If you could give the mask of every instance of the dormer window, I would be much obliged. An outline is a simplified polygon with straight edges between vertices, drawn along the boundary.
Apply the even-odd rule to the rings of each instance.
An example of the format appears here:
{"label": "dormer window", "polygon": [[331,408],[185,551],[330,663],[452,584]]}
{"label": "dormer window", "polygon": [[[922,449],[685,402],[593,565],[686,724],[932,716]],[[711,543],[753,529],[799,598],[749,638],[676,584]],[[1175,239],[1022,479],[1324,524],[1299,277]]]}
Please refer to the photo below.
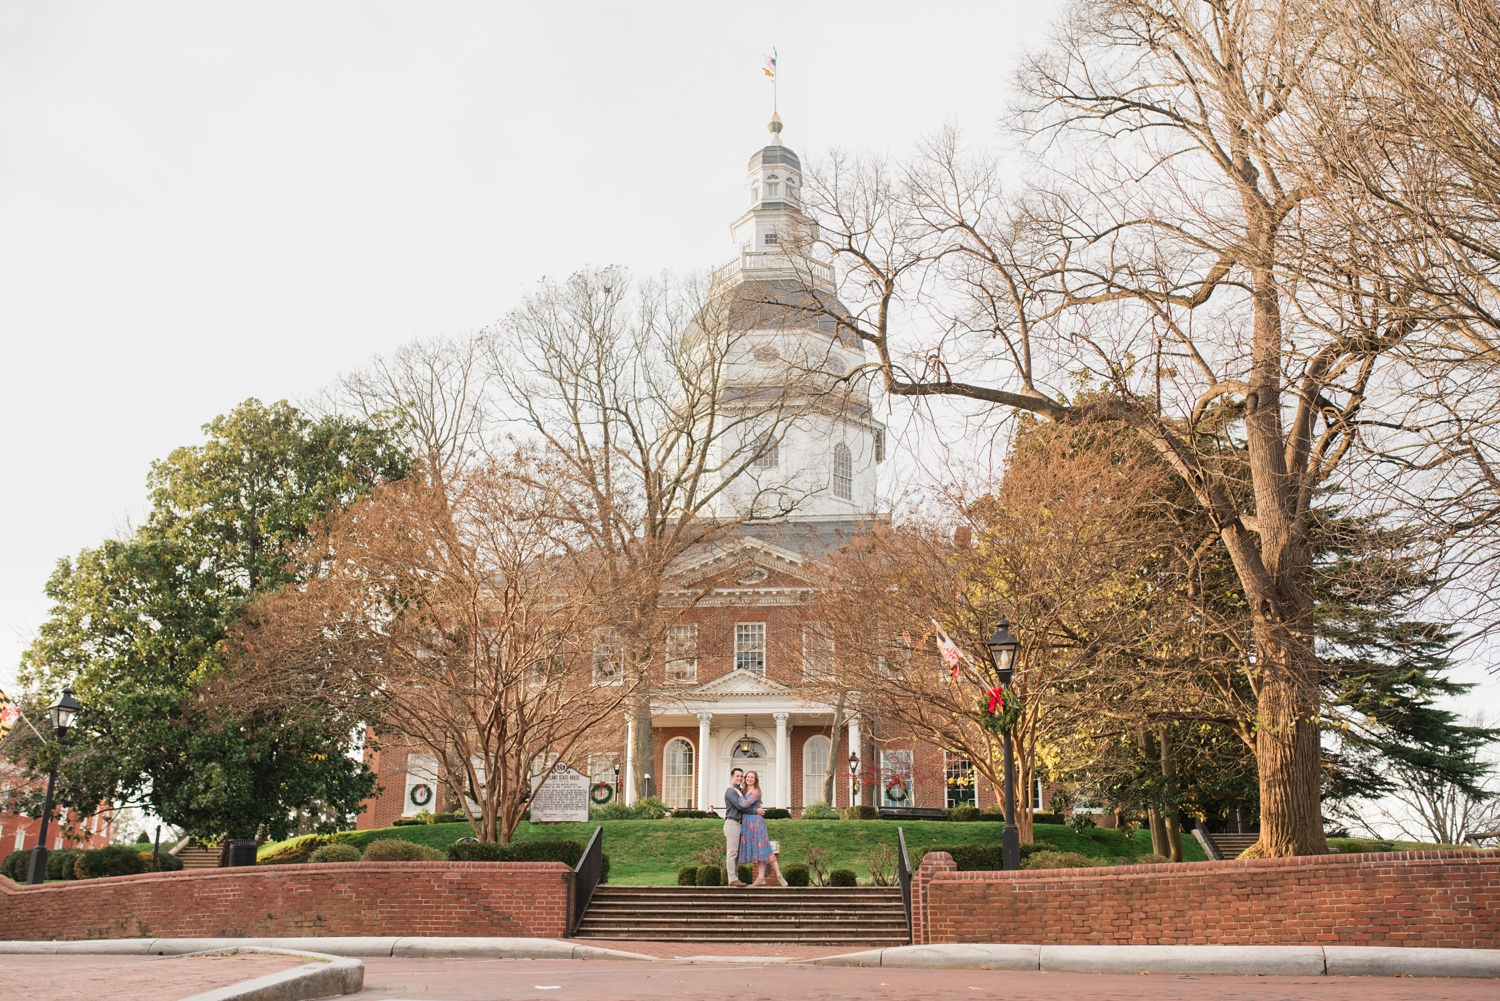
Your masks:
{"label": "dormer window", "polygon": [[760,200],[760,188],[756,186],[752,188],[752,203],[758,203]]}
{"label": "dormer window", "polygon": [[767,199],[773,199],[778,198],[780,194],[779,190],[780,186],[778,182],[772,181],[768,181],[766,185]]}
{"label": "dormer window", "polygon": [[764,234],[764,245],[776,245],[778,242],[778,235],[772,232]]}

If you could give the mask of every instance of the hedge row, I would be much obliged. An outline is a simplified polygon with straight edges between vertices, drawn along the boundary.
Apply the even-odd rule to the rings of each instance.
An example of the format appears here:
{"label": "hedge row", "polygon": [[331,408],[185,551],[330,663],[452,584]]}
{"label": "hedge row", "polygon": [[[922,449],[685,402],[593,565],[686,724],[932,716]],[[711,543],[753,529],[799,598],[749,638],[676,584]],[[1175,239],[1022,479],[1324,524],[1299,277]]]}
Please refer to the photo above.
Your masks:
{"label": "hedge row", "polygon": [[[86,879],[149,873],[152,865],[151,850],[141,851],[138,846],[112,845],[97,849],[60,849],[49,852],[47,861],[46,878],[50,880]],[[10,852],[0,863],[0,873],[19,883],[25,882],[29,874],[31,850]],[[159,871],[180,871],[183,866],[179,858],[164,852],[159,855]]]}

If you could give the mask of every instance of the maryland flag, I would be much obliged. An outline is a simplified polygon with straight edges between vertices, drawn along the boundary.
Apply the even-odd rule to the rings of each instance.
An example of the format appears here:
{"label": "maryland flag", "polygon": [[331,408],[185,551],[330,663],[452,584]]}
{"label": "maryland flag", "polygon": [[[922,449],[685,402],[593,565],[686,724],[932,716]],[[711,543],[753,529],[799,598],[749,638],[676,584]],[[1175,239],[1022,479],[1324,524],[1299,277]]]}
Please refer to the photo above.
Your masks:
{"label": "maryland flag", "polygon": [[0,689],[0,742],[5,739],[19,720],[21,716],[20,707],[14,704],[4,692]]}

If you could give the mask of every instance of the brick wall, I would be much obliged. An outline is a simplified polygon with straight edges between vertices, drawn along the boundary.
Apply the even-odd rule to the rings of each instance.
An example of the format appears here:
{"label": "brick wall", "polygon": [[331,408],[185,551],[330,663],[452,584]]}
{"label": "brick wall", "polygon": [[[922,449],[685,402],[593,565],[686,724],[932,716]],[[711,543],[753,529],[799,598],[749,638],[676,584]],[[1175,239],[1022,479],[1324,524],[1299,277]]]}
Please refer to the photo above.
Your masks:
{"label": "brick wall", "polygon": [[24,888],[0,876],[0,940],[55,940],[142,937],[271,937],[405,935],[416,936],[565,936],[568,926],[572,870],[562,863],[356,863],[244,868],[143,875],[61,883]]}
{"label": "brick wall", "polygon": [[1500,851],[1479,852],[1408,852],[1016,872],[958,872],[946,852],[927,855],[913,881],[913,929],[915,942],[1001,942],[1055,944],[1323,944],[1500,948]]}

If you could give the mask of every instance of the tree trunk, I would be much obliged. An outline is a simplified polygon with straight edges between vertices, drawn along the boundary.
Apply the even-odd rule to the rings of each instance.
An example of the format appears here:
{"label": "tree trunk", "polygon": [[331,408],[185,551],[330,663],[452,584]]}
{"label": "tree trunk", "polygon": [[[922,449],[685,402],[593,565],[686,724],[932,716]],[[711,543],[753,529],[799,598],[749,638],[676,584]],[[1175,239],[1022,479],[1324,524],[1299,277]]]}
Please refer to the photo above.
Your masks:
{"label": "tree trunk", "polygon": [[845,717],[846,694],[841,693],[836,708],[832,729],[829,761],[824,777],[824,801],[831,807],[836,808],[836,778],[840,749],[840,739]]}
{"label": "tree trunk", "polygon": [[1173,862],[1183,862],[1183,846],[1179,819],[1177,779],[1175,769],[1175,762],[1172,755],[1168,727],[1163,723],[1159,733],[1161,760],[1165,796],[1164,813],[1165,838],[1168,851],[1163,853]]}
{"label": "tree trunk", "polygon": [[1278,857],[1327,853],[1321,814],[1320,774],[1321,756],[1317,689],[1304,666],[1313,658],[1312,651],[1289,637],[1284,629],[1256,644],[1262,668],[1257,708],[1256,755],[1259,775],[1261,826],[1259,841],[1247,852],[1254,857]]}
{"label": "tree trunk", "polygon": [[[651,715],[651,690],[649,684],[642,684],[632,700],[631,710],[634,720],[634,746],[630,749],[634,766],[633,783],[636,802],[656,792],[659,787],[659,776],[654,775],[654,738]],[[657,789],[650,788],[654,784]]]}
{"label": "tree trunk", "polygon": [[[1150,802],[1147,809],[1148,826],[1150,831],[1152,843],[1152,853],[1164,857],[1168,855],[1167,833],[1162,817],[1162,812],[1155,803]],[[1155,756],[1148,733],[1143,724],[1137,726],[1136,737],[1138,748],[1146,762],[1150,763]]]}
{"label": "tree trunk", "polygon": [[1034,748],[1031,753],[1021,754],[1017,746],[1016,778],[1016,822],[1020,844],[1034,843],[1034,809],[1038,804],[1033,802],[1035,768],[1034,763]]}

